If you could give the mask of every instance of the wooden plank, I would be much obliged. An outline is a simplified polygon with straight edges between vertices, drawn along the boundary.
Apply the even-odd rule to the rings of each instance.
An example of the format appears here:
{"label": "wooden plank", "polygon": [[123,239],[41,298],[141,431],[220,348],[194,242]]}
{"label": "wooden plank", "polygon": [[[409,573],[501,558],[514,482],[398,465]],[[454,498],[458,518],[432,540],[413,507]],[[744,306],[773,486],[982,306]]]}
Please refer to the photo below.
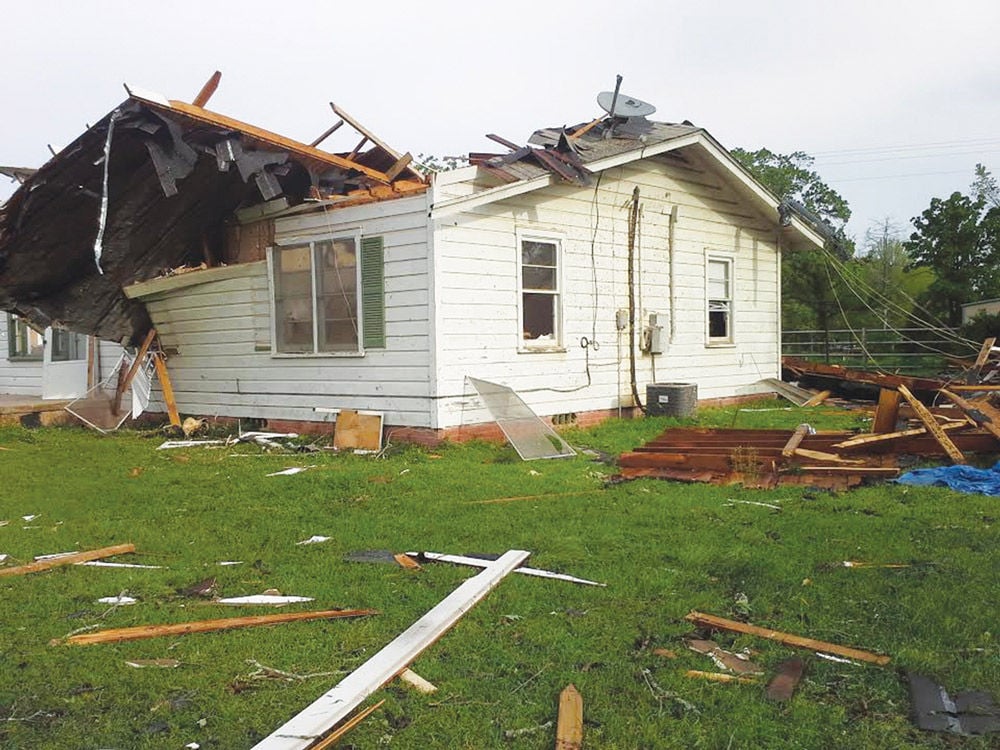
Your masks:
{"label": "wooden plank", "polygon": [[974,368],[976,374],[985,365],[988,360],[992,349],[996,342],[996,337],[991,337],[984,340],[980,351],[975,362]]}
{"label": "wooden plank", "polygon": [[137,626],[78,634],[66,639],[65,643],[69,645],[92,645],[97,643],[131,641],[167,636],[183,635],[194,633],[211,632],[239,628],[260,626],[321,619],[350,618],[379,614],[376,610],[360,609],[358,610],[328,610],[287,613],[206,620],[174,624]]}
{"label": "wooden plank", "polygon": [[399,675],[399,679],[420,692],[426,694],[430,694],[437,691],[437,687],[421,676],[408,668],[402,671]]}
{"label": "wooden plank", "polygon": [[782,455],[786,457],[791,457],[796,449],[797,449],[806,435],[810,434],[814,430],[809,424],[800,424],[788,439],[782,450]]}
{"label": "wooden plank", "polygon": [[312,147],[317,147],[327,138],[344,125],[344,119],[340,119],[332,125],[313,141],[309,145]]}
{"label": "wooden plank", "polygon": [[[860,435],[834,444],[831,447],[843,449],[894,441],[910,437],[922,436],[928,433],[926,428],[922,427],[900,431],[877,434],[872,433]],[[941,425],[941,430],[948,431],[968,427],[966,422]]]}
{"label": "wooden plank", "polygon": [[448,630],[468,611],[529,557],[528,551],[510,550],[477,575],[467,580],[416,622],[333,688],[254,746],[254,750],[305,750],[343,719],[366,698],[396,676]]}
{"label": "wooden plank", "polygon": [[555,750],[581,750],[583,735],[583,705],[582,696],[572,683],[561,691],[559,702]]}
{"label": "wooden plank", "polygon": [[164,399],[168,412],[170,423],[176,427],[181,427],[181,422],[171,381],[165,365],[163,354],[156,354],[153,359],[156,371],[159,378]]}
{"label": "wooden plank", "polygon": [[605,119],[605,115],[602,115],[579,129],[569,136],[572,141],[580,138]]}
{"label": "wooden plank", "polygon": [[377,710],[385,703],[385,698],[375,704],[360,711],[335,730],[314,745],[311,746],[310,750],[324,750],[337,744],[345,735],[359,724],[366,718]]}
{"label": "wooden plank", "polygon": [[108,547],[75,553],[54,558],[49,558],[20,566],[5,568],[0,568],[0,577],[23,575],[42,571],[61,566],[87,562],[117,555],[135,552],[135,544],[127,543]]}
{"label": "wooden plank", "polygon": [[112,404],[112,413],[116,415],[120,413],[121,401],[124,392],[129,386],[147,353],[156,335],[156,329],[152,328],[147,334],[124,378],[119,381]]}
{"label": "wooden plank", "polygon": [[410,153],[406,153],[395,162],[386,172],[387,177],[391,180],[395,180],[409,164],[414,160]]}
{"label": "wooden plank", "polygon": [[815,395],[802,405],[804,407],[814,407],[819,405],[828,399],[832,392],[829,390],[824,390]]}
{"label": "wooden plank", "polygon": [[901,394],[897,390],[882,388],[879,393],[879,398],[872,426],[872,433],[881,434],[894,432],[898,423]]}
{"label": "wooden plank", "polygon": [[780,701],[790,700],[805,671],[805,664],[800,658],[794,657],[778,664],[777,673],[767,685],[765,695],[769,700]]}
{"label": "wooden plank", "polygon": [[862,650],[764,628],[695,611],[691,611],[684,619],[699,626],[752,635],[779,642],[785,645],[842,656],[846,658],[882,665],[889,663],[890,657]]}
{"label": "wooden plank", "polygon": [[966,460],[963,454],[948,437],[934,417],[927,409],[910,391],[905,385],[899,384],[898,390],[906,400],[930,433],[955,464],[965,464]]}
{"label": "wooden plank", "polygon": [[397,160],[401,159],[402,155],[393,149],[366,128],[358,121],[341,108],[334,103],[330,102],[330,107],[336,115],[346,122],[360,134],[383,150],[393,158]]}
{"label": "wooden plank", "polygon": [[1000,439],[1000,411],[984,400],[969,401],[946,389],[943,389],[939,392],[962,409],[964,413],[978,425]]}
{"label": "wooden plank", "polygon": [[794,456],[812,459],[813,460],[828,461],[840,464],[846,464],[857,465],[866,463],[863,459],[854,459],[844,458],[836,454],[820,451],[800,448],[796,448],[793,452]]}
{"label": "wooden plank", "polygon": [[755,684],[759,681],[752,677],[742,676],[717,672],[710,672],[690,669],[685,672],[685,676],[689,678],[699,678],[717,682],[751,684]]}
{"label": "wooden plank", "polygon": [[203,108],[217,89],[222,75],[220,71],[215,71],[196,96],[192,102],[192,106]]}

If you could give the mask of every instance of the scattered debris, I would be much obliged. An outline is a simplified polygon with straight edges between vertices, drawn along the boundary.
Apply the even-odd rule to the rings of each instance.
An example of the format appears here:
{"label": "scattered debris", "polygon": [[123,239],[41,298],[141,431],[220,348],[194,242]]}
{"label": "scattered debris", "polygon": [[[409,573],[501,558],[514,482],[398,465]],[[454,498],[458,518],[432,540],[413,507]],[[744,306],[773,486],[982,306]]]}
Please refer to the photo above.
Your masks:
{"label": "scattered debris", "polygon": [[268,477],[277,476],[295,475],[306,471],[312,468],[316,468],[316,465],[309,465],[311,466],[297,467],[293,467],[271,473],[264,475]]}
{"label": "scattered debris", "polygon": [[575,496],[591,494],[602,492],[603,489],[586,490],[529,495],[515,496],[474,501],[470,501],[470,504],[493,504],[522,501],[535,500],[542,500],[557,497]]}
{"label": "scattered debris", "polygon": [[119,568],[144,569],[165,569],[164,566],[143,564],[111,562],[102,560],[94,560],[85,562],[75,563],[78,565],[96,567]]}
{"label": "scattered debris", "polygon": [[252,595],[220,599],[216,600],[217,604],[238,606],[243,605],[256,605],[283,606],[288,604],[314,601],[313,597],[275,595],[271,594],[261,594],[257,595]]}
{"label": "scattered debris", "polygon": [[677,654],[672,650],[664,648],[656,648],[652,650],[652,654],[659,656],[669,659],[677,659]]}
{"label": "scattered debris", "polygon": [[215,439],[207,439],[203,440],[180,440],[166,441],[157,447],[157,450],[168,450],[181,448],[198,447],[225,445],[229,444],[227,440]]}
{"label": "scattered debris", "polygon": [[360,711],[332,732],[324,737],[317,743],[309,745],[310,750],[325,750],[337,744],[341,738],[359,724],[366,718],[377,710],[385,703],[385,698],[377,703]]}
{"label": "scattered debris", "polygon": [[333,676],[339,674],[343,674],[345,670],[312,673],[303,675],[281,670],[266,666],[253,659],[248,659],[247,663],[256,669],[247,675],[247,679],[252,680],[261,680],[265,679],[276,680],[280,680],[290,682],[302,682],[312,678]]}
{"label": "scattered debris", "polygon": [[786,645],[834,654],[862,661],[883,665],[889,663],[890,657],[861,650],[772,630],[703,613],[692,610],[684,619],[701,627],[743,633],[753,635],[782,643]]}
{"label": "scattered debris", "polygon": [[736,504],[744,504],[768,508],[780,512],[784,509],[777,505],[753,501],[741,500],[731,500],[727,500],[726,505],[731,507]]}
{"label": "scattered debris", "polygon": [[336,414],[336,419],[334,431],[334,449],[339,450],[353,450],[357,453],[376,453],[382,450],[383,413],[375,411],[360,411],[344,409],[323,409],[317,408],[316,411]]}
{"label": "scattered debris", "polygon": [[749,660],[748,655],[736,654],[725,650],[718,646],[715,642],[708,640],[690,639],[685,642],[689,649],[712,658],[718,668],[741,674],[760,674],[764,671],[762,667]]}
{"label": "scattered debris", "polygon": [[843,561],[841,566],[849,568],[877,568],[898,569],[911,567],[911,564],[891,563],[879,563],[852,561]]}
{"label": "scattered debris", "polygon": [[135,551],[135,546],[130,543],[75,553],[62,554],[57,557],[39,560],[32,563],[20,566],[0,569],[0,576],[9,576],[22,575],[42,571],[61,566],[90,561],[121,554],[127,554]]}
{"label": "scattered debris", "polygon": [[742,676],[725,673],[701,671],[702,670],[688,670],[684,673],[686,677],[703,679],[716,682],[730,683],[757,684],[758,680],[752,677]]}
{"label": "scattered debris", "polygon": [[217,581],[216,577],[212,576],[204,579],[197,583],[179,590],[178,593],[186,597],[193,598],[197,597],[204,598],[212,598],[217,594],[218,590]]}
{"label": "scattered debris", "polygon": [[658,702],[660,711],[662,714],[663,704],[665,700],[673,701],[686,711],[696,714],[700,714],[699,709],[693,704],[672,692],[663,690],[653,679],[649,669],[643,669],[640,673],[651,692]]}
{"label": "scattered debris", "polygon": [[855,661],[820,652],[814,652],[815,657],[837,663],[846,664],[854,666],[859,666]]}
{"label": "scattered debris", "polygon": [[801,658],[795,657],[778,664],[777,673],[768,683],[765,694],[768,699],[781,702],[790,700],[796,688],[804,673],[805,665]]}
{"label": "scattered debris", "polygon": [[583,705],[582,696],[571,682],[560,694],[556,738],[556,750],[581,750],[583,735]]}
{"label": "scattered debris", "polygon": [[192,435],[204,429],[207,424],[207,420],[191,417],[186,417],[181,424],[181,428],[185,438],[191,438]]}
{"label": "scattered debris", "polygon": [[254,746],[255,750],[304,750],[310,748],[334,726],[342,720],[367,697],[398,674],[457,622],[460,617],[483,598],[509,574],[527,559],[530,553],[512,549],[480,573],[462,584],[415,623],[329,691]]}
{"label": "scattered debris", "polygon": [[405,553],[393,554],[393,559],[403,568],[410,570],[418,571],[422,569],[421,565]]}
{"label": "scattered debris", "polygon": [[399,679],[420,692],[426,694],[430,694],[437,691],[437,687],[407,667],[399,675]]}
{"label": "scattered debris", "polygon": [[150,667],[167,668],[178,668],[182,663],[177,659],[160,658],[158,659],[150,659],[128,660],[124,664],[134,668],[146,668]]}
{"label": "scattered debris", "polygon": [[72,645],[89,645],[108,642],[119,642],[193,633],[210,632],[229,629],[277,624],[288,622],[322,619],[349,618],[379,614],[374,610],[327,610],[321,611],[288,613],[234,618],[209,620],[163,625],[147,625],[108,630],[87,634],[74,635],[64,640],[54,640],[51,645],[67,644]]}
{"label": "scattered debris", "polygon": [[946,732],[966,736],[1000,732],[1000,708],[989,693],[978,691],[963,692],[951,697],[943,687],[927,677],[912,672],[907,674],[912,705],[913,720],[920,729],[931,731]]}
{"label": "scattered debris", "polygon": [[138,599],[123,594],[112,597],[102,597],[97,600],[98,603],[107,604],[115,606],[125,606],[134,604],[138,602]]}
{"label": "scattered debris", "polygon": [[545,731],[549,729],[553,726],[553,721],[550,720],[542,724],[531,727],[529,727],[518,729],[504,730],[504,739],[515,739],[520,737]]}
{"label": "scattered debris", "polygon": [[[407,552],[406,555],[421,561],[431,561],[486,568],[493,560],[484,558],[467,556],[453,555],[431,552]],[[514,571],[526,575],[559,580],[585,585],[605,587],[608,584],[596,582],[567,575],[538,569],[521,567]]]}
{"label": "scattered debris", "polygon": [[40,514],[31,514],[22,516],[22,520],[29,523],[35,520],[40,517]]}
{"label": "scattered debris", "polygon": [[314,535],[307,539],[297,542],[296,545],[305,545],[321,543],[328,541],[332,538],[331,537],[318,535]]}
{"label": "scattered debris", "polygon": [[219,566],[232,566],[244,564],[243,561],[220,561],[216,563]]}

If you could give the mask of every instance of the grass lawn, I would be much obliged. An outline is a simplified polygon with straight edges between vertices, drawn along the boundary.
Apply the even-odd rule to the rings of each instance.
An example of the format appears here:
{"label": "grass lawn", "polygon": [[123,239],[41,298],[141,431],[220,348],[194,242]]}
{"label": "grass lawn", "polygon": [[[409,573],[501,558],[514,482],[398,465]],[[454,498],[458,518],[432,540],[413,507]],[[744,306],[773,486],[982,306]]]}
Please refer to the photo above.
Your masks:
{"label": "grass lawn", "polygon": [[[980,688],[1000,699],[998,500],[932,488],[877,485],[838,495],[792,487],[764,491],[647,480],[604,486],[616,469],[587,457],[523,463],[509,446],[469,444],[430,450],[393,446],[384,457],[324,454],[269,455],[254,446],[156,451],[162,435],[126,433],[105,437],[83,430],[1,428],[0,549],[8,566],[30,562],[35,555],[133,542],[138,552],[116,560],[164,566],[156,570],[73,566],[0,580],[0,748],[51,748],[248,748],[334,685],[476,572],[432,562],[416,573],[394,565],[345,561],[344,554],[364,550],[500,553],[516,547],[534,552],[526,564],[605,582],[605,589],[512,574],[412,665],[439,690],[427,696],[396,682],[374,695],[387,703],[345,738],[340,748],[553,748],[555,726],[507,736],[555,720],[559,692],[572,681],[584,696],[584,748],[997,748],[1000,738],[963,739],[922,732],[911,726],[904,670],[924,672],[953,692]],[[688,678],[685,670],[716,670],[709,658],[686,649],[682,640],[693,628],[681,618],[692,609],[892,656],[888,667],[831,663],[804,652],[806,675],[790,702],[768,702],[761,685],[719,684]],[[381,615],[355,620],[330,620],[90,646],[49,645],[73,631],[335,607],[378,609]],[[846,427],[855,417],[825,409],[757,412],[706,409],[698,423],[720,426]],[[650,418],[565,433],[572,444],[615,454],[655,437],[670,421]],[[226,607],[178,592],[212,576],[222,597],[257,594],[271,588],[316,600],[282,609]],[[755,661],[770,669],[796,652],[756,637],[717,633],[714,640],[728,650],[753,649]],[[844,560],[910,564],[904,568],[844,568]],[[124,592],[139,602],[112,608],[96,600]],[[134,668],[127,660],[173,659],[177,666]],[[305,677],[260,679],[261,666]],[[264,476],[283,467],[315,466],[295,476]],[[476,501],[529,495],[539,498],[484,505]],[[331,537],[321,544],[297,545],[314,534]],[[779,511],[730,499],[779,505]]]}

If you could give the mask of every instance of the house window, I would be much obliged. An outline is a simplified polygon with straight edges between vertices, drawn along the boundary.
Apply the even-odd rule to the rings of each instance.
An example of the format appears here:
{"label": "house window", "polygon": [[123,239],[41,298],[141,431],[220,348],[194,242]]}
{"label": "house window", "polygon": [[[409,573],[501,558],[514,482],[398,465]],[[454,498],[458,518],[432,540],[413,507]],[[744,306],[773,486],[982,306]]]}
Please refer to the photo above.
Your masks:
{"label": "house window", "polygon": [[733,343],[733,311],[732,307],[733,287],[733,263],[731,259],[708,257],[706,268],[707,314],[708,344]]}
{"label": "house window", "polygon": [[52,338],[51,359],[54,362],[76,361],[86,359],[87,336],[62,329],[52,329],[50,334]]}
{"label": "house window", "polygon": [[7,314],[8,348],[9,360],[41,360],[43,356],[44,340],[41,334],[32,328],[22,319],[11,314]]}
{"label": "house window", "polygon": [[270,253],[273,294],[274,352],[286,354],[358,353],[364,348],[384,347],[383,253],[381,237],[367,238],[359,243],[356,237],[340,237],[296,246],[273,248]]}
{"label": "house window", "polygon": [[520,276],[521,294],[520,317],[523,346],[527,348],[551,348],[559,345],[561,337],[560,324],[561,300],[559,280],[559,243],[552,240],[520,239]]}

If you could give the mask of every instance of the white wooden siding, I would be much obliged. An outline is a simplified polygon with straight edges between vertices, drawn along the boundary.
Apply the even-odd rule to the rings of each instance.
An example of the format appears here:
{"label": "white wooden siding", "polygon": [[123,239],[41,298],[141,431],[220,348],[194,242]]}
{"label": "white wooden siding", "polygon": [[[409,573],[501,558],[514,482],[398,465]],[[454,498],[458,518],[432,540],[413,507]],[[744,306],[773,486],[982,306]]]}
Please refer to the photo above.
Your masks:
{"label": "white wooden siding", "polygon": [[[367,350],[363,356],[271,356],[271,313],[266,261],[244,264],[240,276],[160,293],[144,299],[164,347],[170,352],[168,367],[179,409],[183,414],[298,420],[322,420],[313,407],[368,409],[386,412],[386,424],[429,427],[431,416],[426,198],[422,196],[275,220],[275,243],[281,245],[317,240],[359,229],[363,235],[384,237],[386,328],[386,348]],[[152,409],[163,409],[162,403],[154,403]]]}
{"label": "white wooden siding", "polygon": [[41,382],[42,364],[41,360],[29,361],[13,361],[9,360],[8,327],[8,319],[6,313],[0,312],[0,394],[40,396],[42,389]]}
{"label": "white wooden siding", "polygon": [[[639,397],[644,401],[646,384],[654,382],[697,382],[699,399],[749,394],[759,379],[778,375],[778,260],[775,229],[691,149],[686,149],[687,166],[656,158],[606,170],[598,185],[587,188],[558,184],[441,219],[435,225],[434,247],[439,314],[437,378],[440,397],[436,427],[489,420],[465,384],[466,375],[511,385],[541,415],[631,406],[627,333],[615,329],[615,310],[628,310],[627,265],[628,208],[634,186],[640,189],[641,216],[635,253],[637,336],[653,311],[659,314],[666,342],[671,329],[669,239],[671,210],[677,205],[678,217],[674,232],[674,338],[657,358],[636,352]],[[557,352],[520,352],[516,231],[551,233],[561,237],[563,349]],[[706,346],[705,251],[722,253],[734,259],[733,319],[734,345]],[[596,339],[601,349],[581,349],[580,338]]]}

